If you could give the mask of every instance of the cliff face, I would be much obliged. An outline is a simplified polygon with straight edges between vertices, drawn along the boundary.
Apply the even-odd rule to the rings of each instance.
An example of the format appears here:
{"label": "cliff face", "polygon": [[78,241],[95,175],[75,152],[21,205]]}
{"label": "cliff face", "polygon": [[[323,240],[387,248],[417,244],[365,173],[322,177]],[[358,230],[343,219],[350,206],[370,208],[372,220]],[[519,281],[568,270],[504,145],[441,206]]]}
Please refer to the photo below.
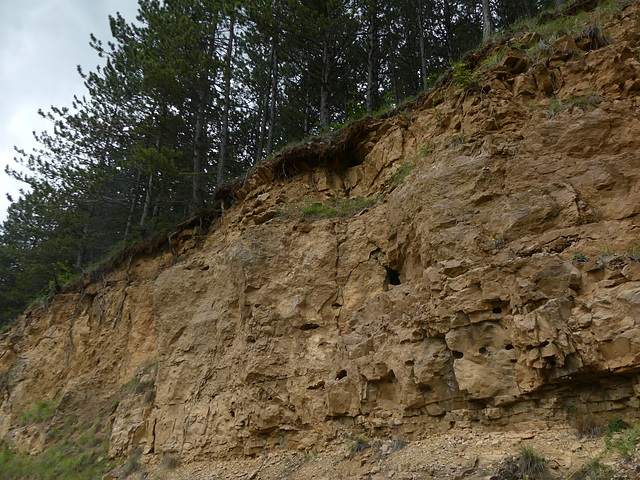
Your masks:
{"label": "cliff face", "polygon": [[[19,414],[38,401],[56,401],[57,411],[104,418],[111,424],[110,455],[124,457],[140,446],[146,453],[174,452],[186,458],[250,455],[275,448],[311,449],[356,431],[414,439],[449,428],[499,428],[552,423],[572,411],[636,415],[640,390],[640,123],[638,40],[640,36],[640,7],[634,3],[604,22],[612,45],[590,50],[583,37],[564,37],[550,47],[548,60],[533,63],[522,49],[536,40],[528,33],[503,45],[491,45],[468,60],[483,71],[482,79],[440,87],[391,117],[364,120],[333,142],[302,145],[264,165],[235,193],[240,200],[206,230],[196,227],[174,234],[156,254],[132,254],[112,269],[54,298],[51,305],[32,308],[0,340],[0,436],[34,452],[47,442],[46,432],[18,423]],[[317,205],[320,214],[302,214],[304,199],[349,211],[343,216]],[[497,50],[502,59],[495,65],[480,63]]]}

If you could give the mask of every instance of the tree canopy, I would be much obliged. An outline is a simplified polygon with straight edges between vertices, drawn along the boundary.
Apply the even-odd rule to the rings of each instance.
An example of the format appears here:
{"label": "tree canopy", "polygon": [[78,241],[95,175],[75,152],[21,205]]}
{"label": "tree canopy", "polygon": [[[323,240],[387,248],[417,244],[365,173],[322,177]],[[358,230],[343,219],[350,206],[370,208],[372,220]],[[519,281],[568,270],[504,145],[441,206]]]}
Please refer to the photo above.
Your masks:
{"label": "tree canopy", "polygon": [[392,105],[429,87],[440,73],[494,30],[554,5],[557,0],[168,0],[139,0],[137,18],[129,21],[118,14],[110,18],[112,38],[105,42],[91,35],[90,43],[103,65],[90,72],[78,69],[87,91],[71,100],[69,107],[55,107],[40,114],[51,121],[53,129],[37,136],[40,147],[30,152],[17,149],[20,168],[7,172],[28,185],[30,189],[9,207],[7,219],[0,228],[0,326],[13,320],[35,297],[46,290],[55,291],[65,281],[128,242],[148,236],[206,208],[216,186],[238,176],[291,141],[320,133],[358,117]]}

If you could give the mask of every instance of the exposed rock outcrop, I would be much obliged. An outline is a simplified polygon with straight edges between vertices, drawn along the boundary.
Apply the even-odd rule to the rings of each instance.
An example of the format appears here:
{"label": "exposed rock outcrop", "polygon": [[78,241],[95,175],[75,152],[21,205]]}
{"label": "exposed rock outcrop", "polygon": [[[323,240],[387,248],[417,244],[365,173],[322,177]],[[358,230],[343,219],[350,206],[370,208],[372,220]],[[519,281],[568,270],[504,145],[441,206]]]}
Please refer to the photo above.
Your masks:
{"label": "exposed rock outcrop", "polygon": [[[635,3],[609,19],[610,46],[567,38],[555,44],[547,62],[534,62],[514,44],[532,40],[526,36],[509,44],[500,64],[487,68],[477,87],[445,85],[414,101],[411,107],[383,119],[366,119],[331,142],[302,145],[262,166],[234,193],[240,200],[205,231],[195,224],[166,240],[167,249],[133,254],[43,306],[30,309],[12,330],[0,337],[0,436],[8,439],[35,438],[16,423],[20,412],[38,400],[58,400],[58,409],[80,409],[121,400],[112,411],[111,455],[126,456],[139,447],[146,453],[172,453],[187,458],[251,455],[277,448],[310,450],[347,433],[359,431],[414,439],[452,427],[515,428],[524,424],[543,425],[565,415],[567,406],[595,414],[618,411],[635,416],[640,392],[640,121],[638,116],[640,7]],[[372,200],[354,216],[306,216],[291,208],[307,197],[317,202],[362,196]],[[134,376],[148,388],[121,393]]]}

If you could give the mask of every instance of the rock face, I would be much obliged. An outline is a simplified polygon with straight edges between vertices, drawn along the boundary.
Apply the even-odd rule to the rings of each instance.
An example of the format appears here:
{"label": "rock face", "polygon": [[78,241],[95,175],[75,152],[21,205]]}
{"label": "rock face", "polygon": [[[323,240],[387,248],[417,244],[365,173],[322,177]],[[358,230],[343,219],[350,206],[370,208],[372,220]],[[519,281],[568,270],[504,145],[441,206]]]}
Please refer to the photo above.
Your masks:
{"label": "rock face", "polygon": [[[33,449],[36,436],[17,424],[19,413],[38,400],[58,401],[58,410],[84,409],[120,400],[111,412],[111,455],[126,456],[139,447],[146,453],[172,453],[188,458],[252,455],[275,448],[312,449],[345,433],[362,432],[416,439],[453,426],[499,428],[554,422],[570,408],[589,413],[634,412],[640,404],[640,99],[640,64],[636,51],[640,34],[640,8],[636,3],[609,20],[612,45],[582,52],[572,38],[557,42],[547,62],[532,63],[522,51],[512,48],[475,88],[442,87],[415,101],[411,108],[386,119],[370,120],[339,162],[298,163],[296,176],[281,176],[275,167],[264,166],[236,193],[241,199],[206,231],[185,230],[168,239],[167,248],[155,255],[132,255],[97,281],[83,283],[56,297],[50,305],[32,308],[0,340],[0,435]],[[365,208],[350,216],[305,216],[295,208],[305,197],[319,203],[359,197],[370,199]],[[122,390],[133,378],[146,388]]]}

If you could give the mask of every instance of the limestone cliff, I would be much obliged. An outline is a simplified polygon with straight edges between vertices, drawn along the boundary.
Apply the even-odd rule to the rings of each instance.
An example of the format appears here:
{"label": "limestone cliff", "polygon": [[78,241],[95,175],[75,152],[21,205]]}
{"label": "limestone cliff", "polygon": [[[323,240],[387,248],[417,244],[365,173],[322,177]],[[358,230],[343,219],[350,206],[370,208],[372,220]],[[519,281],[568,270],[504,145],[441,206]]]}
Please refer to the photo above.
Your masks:
{"label": "limestone cliff", "polygon": [[[236,202],[206,228],[196,224],[165,237],[154,251],[135,250],[41,306],[30,309],[0,340],[0,436],[34,452],[46,445],[47,433],[18,423],[19,414],[38,401],[55,401],[58,414],[104,415],[110,425],[110,455],[126,456],[139,447],[146,453],[174,453],[185,459],[250,455],[275,449],[315,449],[353,431],[411,440],[451,428],[506,428],[553,423],[570,408],[581,412],[638,414],[640,387],[640,67],[640,6],[635,2],[602,21],[612,45],[592,45],[584,36],[564,37],[548,47],[546,59],[535,62],[524,50],[538,40],[528,32],[507,42],[489,44],[465,61],[482,75],[445,78],[439,87],[385,118],[364,119],[329,140],[317,140],[292,148],[259,167],[246,182],[233,188]],[[316,214],[303,213],[305,201],[318,203]],[[345,215],[320,205],[344,208]],[[486,62],[497,51],[497,63]]]}

